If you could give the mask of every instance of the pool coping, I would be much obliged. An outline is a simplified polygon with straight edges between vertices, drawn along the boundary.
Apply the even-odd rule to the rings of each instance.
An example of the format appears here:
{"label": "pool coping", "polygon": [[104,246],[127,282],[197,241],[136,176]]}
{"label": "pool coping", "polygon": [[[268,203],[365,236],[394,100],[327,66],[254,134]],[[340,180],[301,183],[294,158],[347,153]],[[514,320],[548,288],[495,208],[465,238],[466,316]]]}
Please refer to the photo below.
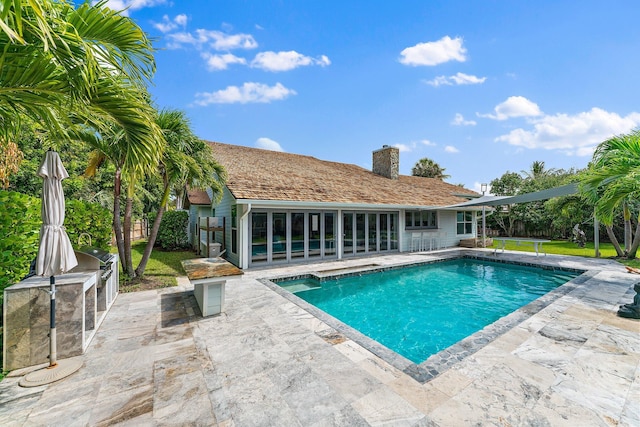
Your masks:
{"label": "pool coping", "polygon": [[[426,383],[440,375],[534,315],[560,298],[578,289],[600,271],[594,270],[557,266],[543,263],[547,258],[536,258],[535,262],[528,262],[511,259],[498,258],[494,255],[461,250],[437,254],[428,254],[437,256],[423,261],[412,261],[374,267],[370,265],[348,267],[343,273],[333,274],[324,274],[318,271],[311,271],[301,274],[286,274],[257,279],[262,284],[317,318],[343,335],[422,384]],[[556,271],[566,271],[580,274],[564,284],[492,323],[471,335],[431,356],[423,362],[417,364],[399,354],[279,286],[273,281],[315,278],[321,281],[328,278],[342,278],[374,272],[386,271],[409,267],[434,264],[453,259],[471,259],[532,267]]]}

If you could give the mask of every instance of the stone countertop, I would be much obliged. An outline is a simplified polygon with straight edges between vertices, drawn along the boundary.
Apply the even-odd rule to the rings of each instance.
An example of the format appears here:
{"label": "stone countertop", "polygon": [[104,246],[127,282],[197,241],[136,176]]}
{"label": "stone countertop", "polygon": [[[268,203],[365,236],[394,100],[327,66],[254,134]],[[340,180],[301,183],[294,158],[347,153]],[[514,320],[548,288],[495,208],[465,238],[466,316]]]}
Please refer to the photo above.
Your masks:
{"label": "stone countertop", "polygon": [[181,261],[183,267],[189,280],[197,280],[213,278],[222,278],[230,276],[238,276],[243,274],[243,271],[227,261],[221,258],[195,258]]}
{"label": "stone countertop", "polygon": [[[80,283],[84,283],[92,277],[97,275],[99,271],[97,269],[92,271],[87,271],[61,274],[54,276],[56,286],[61,286]],[[35,275],[23,280],[18,283],[6,288],[5,291],[9,292],[29,288],[47,287],[50,286],[50,276],[39,276]]]}

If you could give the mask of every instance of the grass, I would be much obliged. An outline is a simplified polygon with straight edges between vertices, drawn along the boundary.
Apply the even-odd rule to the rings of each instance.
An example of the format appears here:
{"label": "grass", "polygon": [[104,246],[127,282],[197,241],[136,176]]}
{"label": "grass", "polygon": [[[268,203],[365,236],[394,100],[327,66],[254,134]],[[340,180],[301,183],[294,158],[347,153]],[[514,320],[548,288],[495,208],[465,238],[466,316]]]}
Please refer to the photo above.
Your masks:
{"label": "grass", "polygon": [[[595,251],[593,242],[588,242],[584,248],[579,247],[578,245],[570,241],[560,240],[555,240],[542,245],[543,250],[548,254],[569,255],[587,257],[595,257]],[[518,244],[518,242],[507,241],[505,247],[506,250],[529,252],[536,252],[532,243],[524,243]],[[600,248],[601,258],[616,258],[616,253],[612,244],[608,243],[600,243],[599,248]],[[623,264],[634,267],[640,267],[640,261],[638,258],[631,260],[620,258],[616,259]],[[494,241],[492,248],[502,248],[502,242]]]}
{"label": "grass", "polygon": [[[145,269],[144,277],[131,280],[126,280],[121,275],[120,286],[120,292],[132,292],[136,291],[169,287],[177,285],[176,277],[186,275],[181,264],[182,260],[195,258],[198,256],[194,252],[189,250],[183,251],[165,251],[155,248],[152,253]],[[132,243],[132,257],[134,268],[138,265],[145,248],[146,240],[142,240]]]}

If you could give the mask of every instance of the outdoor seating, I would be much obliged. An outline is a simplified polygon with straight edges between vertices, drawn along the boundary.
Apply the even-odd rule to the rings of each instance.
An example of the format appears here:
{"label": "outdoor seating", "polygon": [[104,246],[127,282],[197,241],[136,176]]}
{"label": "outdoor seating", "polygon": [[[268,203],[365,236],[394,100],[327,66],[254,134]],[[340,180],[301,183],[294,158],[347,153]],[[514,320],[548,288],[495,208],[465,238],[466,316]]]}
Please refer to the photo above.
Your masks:
{"label": "outdoor seating", "polygon": [[446,243],[447,237],[448,236],[447,232],[446,232],[441,231],[437,233],[436,246],[438,250],[446,247]]}
{"label": "outdoor seating", "polygon": [[432,231],[425,231],[423,232],[422,233],[422,244],[423,250],[427,250],[427,247],[429,248],[428,250],[431,251],[436,247],[437,243],[437,234]]}
{"label": "outdoor seating", "polygon": [[415,232],[411,233],[411,238],[410,251],[413,252],[419,251],[423,250],[422,245],[422,233],[420,232]]}

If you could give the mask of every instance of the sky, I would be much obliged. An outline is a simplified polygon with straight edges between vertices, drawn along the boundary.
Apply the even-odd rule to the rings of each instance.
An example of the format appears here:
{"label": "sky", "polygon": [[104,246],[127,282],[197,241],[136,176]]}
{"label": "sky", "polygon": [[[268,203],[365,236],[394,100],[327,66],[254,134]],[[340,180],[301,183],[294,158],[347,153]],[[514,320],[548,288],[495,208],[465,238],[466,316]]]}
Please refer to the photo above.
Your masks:
{"label": "sky", "polygon": [[400,148],[400,173],[410,175],[412,167],[422,158],[430,158],[444,168],[449,182],[479,191],[481,183],[487,183],[505,173],[529,170],[533,161],[543,161],[548,169],[586,168],[597,143],[640,127],[640,25],[640,4],[637,0],[513,1],[472,0],[420,1],[279,0],[231,1],[205,0],[110,0],[107,5],[132,17],[155,42],[157,70],[149,90],[157,107],[185,110],[195,133],[202,139],[313,156],[320,159],[355,164],[370,170],[373,151],[387,144]]}

